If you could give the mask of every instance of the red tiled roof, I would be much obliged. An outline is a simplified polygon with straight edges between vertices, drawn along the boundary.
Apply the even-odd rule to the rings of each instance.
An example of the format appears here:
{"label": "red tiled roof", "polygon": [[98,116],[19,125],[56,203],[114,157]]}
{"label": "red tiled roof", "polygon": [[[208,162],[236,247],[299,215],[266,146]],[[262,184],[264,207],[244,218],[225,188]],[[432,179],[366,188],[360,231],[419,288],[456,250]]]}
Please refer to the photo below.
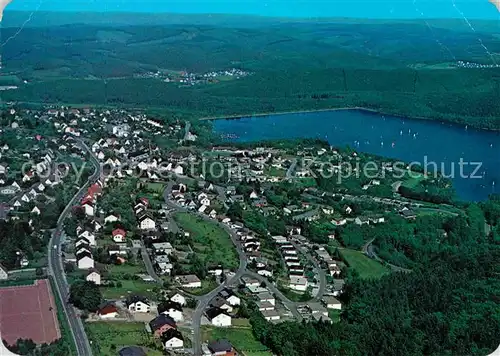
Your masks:
{"label": "red tiled roof", "polygon": [[112,236],[120,235],[124,236],[126,235],[126,231],[123,229],[118,228],[112,231]]}
{"label": "red tiled roof", "polygon": [[98,313],[100,315],[104,315],[113,313],[118,312],[118,310],[116,306],[109,304],[99,310]]}

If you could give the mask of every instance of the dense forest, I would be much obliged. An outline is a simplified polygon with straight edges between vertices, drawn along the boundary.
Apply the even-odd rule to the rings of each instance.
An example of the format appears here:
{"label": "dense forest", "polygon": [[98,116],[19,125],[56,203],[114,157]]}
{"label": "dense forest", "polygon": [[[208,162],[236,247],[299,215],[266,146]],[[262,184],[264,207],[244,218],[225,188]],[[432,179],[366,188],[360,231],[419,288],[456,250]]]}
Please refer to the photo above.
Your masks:
{"label": "dense forest", "polygon": [[[497,348],[500,337],[500,268],[500,242],[498,229],[500,225],[500,198],[492,197],[491,201],[478,205],[474,204],[467,208],[467,217],[446,218],[440,217],[430,218],[414,224],[427,231],[413,232],[411,250],[419,264],[414,264],[411,272],[392,273],[377,280],[361,280],[354,272],[350,272],[342,299],[344,306],[340,323],[328,324],[321,322],[311,323],[306,327],[300,322],[268,323],[255,308],[249,307],[254,334],[275,353],[288,356],[319,355],[487,355]],[[391,238],[408,245],[410,237],[400,236],[396,221],[386,229],[394,229]],[[440,225],[448,230],[446,235],[436,236]],[[484,222],[492,225],[491,233],[485,235]]]}
{"label": "dense forest", "polygon": [[[6,44],[3,55],[4,74],[0,79],[3,85],[18,85],[19,89],[2,92],[5,101],[110,105],[121,105],[131,107],[160,107],[189,112],[196,117],[230,116],[345,107],[359,107],[406,116],[446,120],[492,129],[500,129],[500,114],[498,68],[456,68],[456,59],[489,64],[491,59],[479,44],[475,35],[458,27],[449,30],[444,26],[436,29],[435,34],[454,54],[455,58],[438,46],[421,23],[365,24],[332,23],[326,24],[290,23],[227,27],[189,24],[138,26],[108,25],[72,25],[25,29],[12,41]],[[255,73],[247,78],[183,87],[176,83],[166,83],[159,79],[133,77],[150,72],[188,72],[201,74],[215,70],[223,70],[235,67]],[[500,52],[500,45],[489,31],[479,34],[492,52]],[[3,29],[5,37],[18,29],[8,27]]]}

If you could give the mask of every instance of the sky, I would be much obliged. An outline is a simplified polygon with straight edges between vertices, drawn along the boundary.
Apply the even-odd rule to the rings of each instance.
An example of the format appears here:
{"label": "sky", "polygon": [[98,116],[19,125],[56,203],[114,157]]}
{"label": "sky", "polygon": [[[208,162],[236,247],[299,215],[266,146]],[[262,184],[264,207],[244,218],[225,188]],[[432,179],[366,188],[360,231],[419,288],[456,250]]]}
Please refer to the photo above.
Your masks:
{"label": "sky", "polygon": [[[499,12],[492,3],[487,0],[13,0],[11,4],[7,7],[7,11],[13,10],[78,11],[115,11],[138,12],[205,13],[246,14],[267,16],[290,17],[339,17],[404,19],[409,18],[461,18],[463,13],[467,18],[500,20]],[[500,0],[490,0],[494,2]]]}

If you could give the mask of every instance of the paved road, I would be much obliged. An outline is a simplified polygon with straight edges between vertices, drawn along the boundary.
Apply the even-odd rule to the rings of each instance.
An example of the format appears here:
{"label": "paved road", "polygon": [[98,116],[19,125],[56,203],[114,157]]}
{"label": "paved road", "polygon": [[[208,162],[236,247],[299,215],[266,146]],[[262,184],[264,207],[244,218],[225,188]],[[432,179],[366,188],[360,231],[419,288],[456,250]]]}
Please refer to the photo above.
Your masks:
{"label": "paved road", "polygon": [[145,246],[143,241],[141,239],[141,255],[145,265],[148,275],[153,278],[156,282],[163,286],[163,281],[157,274],[154,268],[150,257]]}
{"label": "paved road", "polygon": [[306,257],[314,266],[316,270],[319,277],[319,288],[318,292],[314,298],[318,300],[321,300],[326,290],[327,284],[326,274],[325,270],[321,267],[319,262],[313,257],[309,251],[307,251],[307,248],[300,246],[294,242],[292,241],[291,240],[292,245],[298,250],[302,252]]}
{"label": "paved road", "polygon": [[291,179],[293,178],[293,174],[295,170],[297,164],[297,160],[295,157],[292,161],[292,162],[286,173],[286,177],[287,179]]}
{"label": "paved road", "polygon": [[186,141],[189,134],[190,133],[191,123],[190,121],[186,121],[185,124],[185,128],[184,141]]}
{"label": "paved road", "polygon": [[197,296],[198,303],[193,315],[192,324],[194,332],[193,335],[193,354],[196,356],[202,355],[201,321],[205,310],[208,306],[211,300],[225,288],[236,282],[246,273],[247,265],[247,259],[242,246],[236,233],[226,225],[211,219],[207,216],[187,209],[177,204],[169,199],[174,182],[169,182],[164,192],[164,199],[166,204],[177,211],[186,212],[196,215],[205,220],[217,224],[225,230],[230,236],[239,256],[239,267],[233,276],[210,292],[202,296]]}
{"label": "paved road", "polygon": [[251,271],[246,271],[244,274],[256,279],[261,282],[265,282],[267,287],[277,298],[281,300],[284,305],[288,308],[293,315],[298,321],[302,321],[302,317],[297,309],[297,305],[305,303],[298,303],[294,302],[289,299],[273,284],[265,277]]}
{"label": "paved road", "polygon": [[88,356],[92,355],[92,350],[89,341],[85,332],[83,324],[74,307],[67,303],[69,292],[69,285],[66,278],[61,257],[61,244],[64,239],[64,221],[69,215],[74,204],[80,200],[84,195],[89,186],[95,182],[99,178],[100,172],[99,163],[86,144],[82,141],[78,140],[81,146],[87,150],[92,158],[92,162],[96,168],[94,173],[75,195],[67,205],[59,217],[56,228],[53,233],[48,248],[48,268],[49,274],[53,279],[55,287],[63,306],[63,311],[68,321],[70,328],[77,350],[78,356]]}
{"label": "paved road", "polygon": [[389,263],[380,258],[376,253],[373,246],[373,243],[375,239],[370,239],[362,248],[362,252],[369,257],[374,259],[383,264],[385,264],[390,267],[392,271],[397,272],[411,272],[411,269],[408,269],[397,266]]}

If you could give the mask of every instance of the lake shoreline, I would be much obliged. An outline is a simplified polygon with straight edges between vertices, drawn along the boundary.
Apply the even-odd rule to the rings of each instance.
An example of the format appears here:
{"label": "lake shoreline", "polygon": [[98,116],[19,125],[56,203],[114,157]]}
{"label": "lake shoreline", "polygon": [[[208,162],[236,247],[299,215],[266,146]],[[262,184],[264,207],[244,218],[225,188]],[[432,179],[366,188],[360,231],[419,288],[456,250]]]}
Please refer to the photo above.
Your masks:
{"label": "lake shoreline", "polygon": [[319,109],[306,110],[290,111],[279,112],[261,113],[245,115],[224,116],[204,117],[198,120],[204,121],[227,120],[238,120],[246,118],[261,118],[271,116],[276,116],[313,113],[348,111],[357,111],[371,114],[392,116],[398,118],[411,120],[430,121],[443,124],[448,123],[452,125],[457,125],[463,127],[469,126],[472,128],[479,130],[495,132],[500,132],[500,129],[487,128],[474,125],[473,123],[464,124],[444,119],[437,119],[420,116],[408,116],[400,114],[396,114],[392,113],[364,107],[343,107],[339,108]]}

